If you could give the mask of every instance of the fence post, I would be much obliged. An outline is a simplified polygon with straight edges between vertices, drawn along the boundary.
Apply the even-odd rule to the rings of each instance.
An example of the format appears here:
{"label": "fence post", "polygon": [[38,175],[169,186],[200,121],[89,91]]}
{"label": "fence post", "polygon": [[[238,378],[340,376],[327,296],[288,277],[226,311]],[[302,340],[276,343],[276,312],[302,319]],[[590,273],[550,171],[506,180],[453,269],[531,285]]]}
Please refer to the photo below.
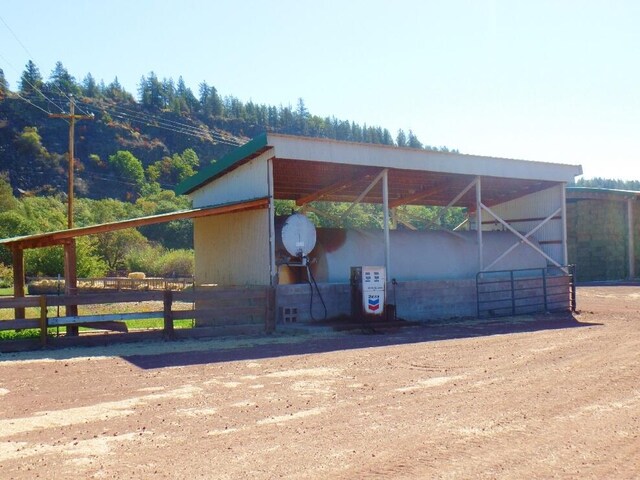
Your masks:
{"label": "fence post", "polygon": [[174,329],[172,307],[172,299],[173,295],[171,290],[164,290],[164,324],[163,337],[166,339],[174,339]]}
{"label": "fence post", "polygon": [[510,272],[510,281],[511,295],[512,311],[512,315],[515,316],[516,314],[516,305],[515,290],[514,273],[512,269]]}
{"label": "fence post", "polygon": [[576,300],[576,282],[575,265],[570,266],[570,295],[571,311],[576,312],[577,305]]}
{"label": "fence post", "polygon": [[542,271],[543,289],[544,308],[545,312],[548,312],[548,308],[547,289],[547,284],[546,269],[545,267]]}
{"label": "fence post", "polygon": [[41,346],[46,348],[47,342],[48,330],[47,307],[47,300],[46,295],[40,295],[40,299],[39,303],[40,309],[40,322],[41,336],[40,334],[41,342]]}

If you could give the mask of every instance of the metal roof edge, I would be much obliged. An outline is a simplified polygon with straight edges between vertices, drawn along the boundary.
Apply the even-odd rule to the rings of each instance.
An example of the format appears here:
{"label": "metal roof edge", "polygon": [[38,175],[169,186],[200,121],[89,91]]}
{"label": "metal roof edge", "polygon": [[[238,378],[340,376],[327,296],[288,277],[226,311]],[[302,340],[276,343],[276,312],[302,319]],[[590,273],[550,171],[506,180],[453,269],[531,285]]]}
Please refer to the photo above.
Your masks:
{"label": "metal roof edge", "polygon": [[535,160],[519,158],[485,155],[449,151],[445,152],[437,150],[432,150],[416,148],[406,146],[402,147],[396,145],[378,144],[354,141],[340,140],[324,137],[315,137],[296,135],[277,133],[269,133],[270,140],[275,140],[279,139],[290,140],[340,144],[344,144],[369,148],[373,147],[381,149],[388,149],[398,151],[405,151],[413,153],[417,152],[421,152],[428,155],[433,155],[447,157],[470,158],[485,160],[502,160],[520,163],[545,165],[557,167],[566,167],[575,171],[575,176],[583,175],[583,169],[581,164],[574,164]]}
{"label": "metal roof edge", "polygon": [[640,191],[627,190],[615,189],[611,189],[599,187],[587,187],[571,186],[567,186],[566,189],[567,193],[586,194],[604,194],[609,195],[622,196],[626,198],[636,197],[640,197]]}
{"label": "metal roof edge", "polygon": [[246,143],[233,150],[219,160],[203,168],[196,174],[184,180],[173,189],[177,195],[188,194],[231,169],[247,157],[253,155],[263,148],[267,146],[267,134],[263,133],[255,137]]}

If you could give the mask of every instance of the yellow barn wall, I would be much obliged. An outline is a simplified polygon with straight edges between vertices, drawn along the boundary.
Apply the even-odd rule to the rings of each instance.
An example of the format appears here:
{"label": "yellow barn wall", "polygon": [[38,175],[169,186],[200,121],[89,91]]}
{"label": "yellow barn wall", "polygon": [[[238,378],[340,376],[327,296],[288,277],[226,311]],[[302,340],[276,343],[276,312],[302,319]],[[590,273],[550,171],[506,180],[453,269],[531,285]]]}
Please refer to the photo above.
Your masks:
{"label": "yellow barn wall", "polygon": [[195,276],[197,285],[207,284],[230,285],[270,285],[269,233],[269,210],[262,209],[230,214],[199,218],[194,219]]}

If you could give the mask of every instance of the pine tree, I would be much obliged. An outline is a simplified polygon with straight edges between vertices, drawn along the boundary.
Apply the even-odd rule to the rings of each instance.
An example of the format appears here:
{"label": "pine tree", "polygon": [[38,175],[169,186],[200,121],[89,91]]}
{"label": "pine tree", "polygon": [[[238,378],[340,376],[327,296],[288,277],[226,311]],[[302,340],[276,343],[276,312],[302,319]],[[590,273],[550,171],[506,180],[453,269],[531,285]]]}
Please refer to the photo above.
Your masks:
{"label": "pine tree", "polygon": [[37,66],[30,60],[29,60],[21,76],[20,83],[20,93],[23,95],[40,94],[43,86],[43,79]]}
{"label": "pine tree", "polygon": [[412,131],[413,130],[409,130],[408,136],[408,140],[407,145],[411,148],[421,149],[423,148],[423,144],[419,141],[417,137]]}
{"label": "pine tree", "polygon": [[94,98],[98,98],[100,95],[100,91],[98,86],[96,82],[90,72],[85,77],[82,83],[82,93],[85,97]]}
{"label": "pine tree", "polygon": [[0,100],[4,99],[7,93],[8,89],[8,83],[5,77],[5,76],[4,72],[2,68],[0,68]]}
{"label": "pine tree", "polygon": [[49,82],[46,83],[46,88],[51,94],[58,95],[62,94],[67,95],[71,94],[78,95],[81,93],[80,88],[75,81],[74,77],[70,75],[70,74],[60,61],[58,61],[51,73]]}
{"label": "pine tree", "polygon": [[407,140],[405,132],[401,129],[399,129],[396,139],[396,143],[398,147],[406,147],[407,145]]}

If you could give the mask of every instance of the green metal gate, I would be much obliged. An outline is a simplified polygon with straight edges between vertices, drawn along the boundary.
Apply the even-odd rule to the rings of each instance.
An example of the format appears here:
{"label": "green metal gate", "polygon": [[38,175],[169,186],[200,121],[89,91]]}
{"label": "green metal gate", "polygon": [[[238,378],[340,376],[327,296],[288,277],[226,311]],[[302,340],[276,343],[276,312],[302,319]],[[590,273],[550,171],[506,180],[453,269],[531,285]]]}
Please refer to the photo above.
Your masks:
{"label": "green metal gate", "polygon": [[478,318],[489,317],[510,316],[540,312],[576,311],[576,298],[574,266],[548,267],[544,268],[479,272],[476,276],[477,312]]}

